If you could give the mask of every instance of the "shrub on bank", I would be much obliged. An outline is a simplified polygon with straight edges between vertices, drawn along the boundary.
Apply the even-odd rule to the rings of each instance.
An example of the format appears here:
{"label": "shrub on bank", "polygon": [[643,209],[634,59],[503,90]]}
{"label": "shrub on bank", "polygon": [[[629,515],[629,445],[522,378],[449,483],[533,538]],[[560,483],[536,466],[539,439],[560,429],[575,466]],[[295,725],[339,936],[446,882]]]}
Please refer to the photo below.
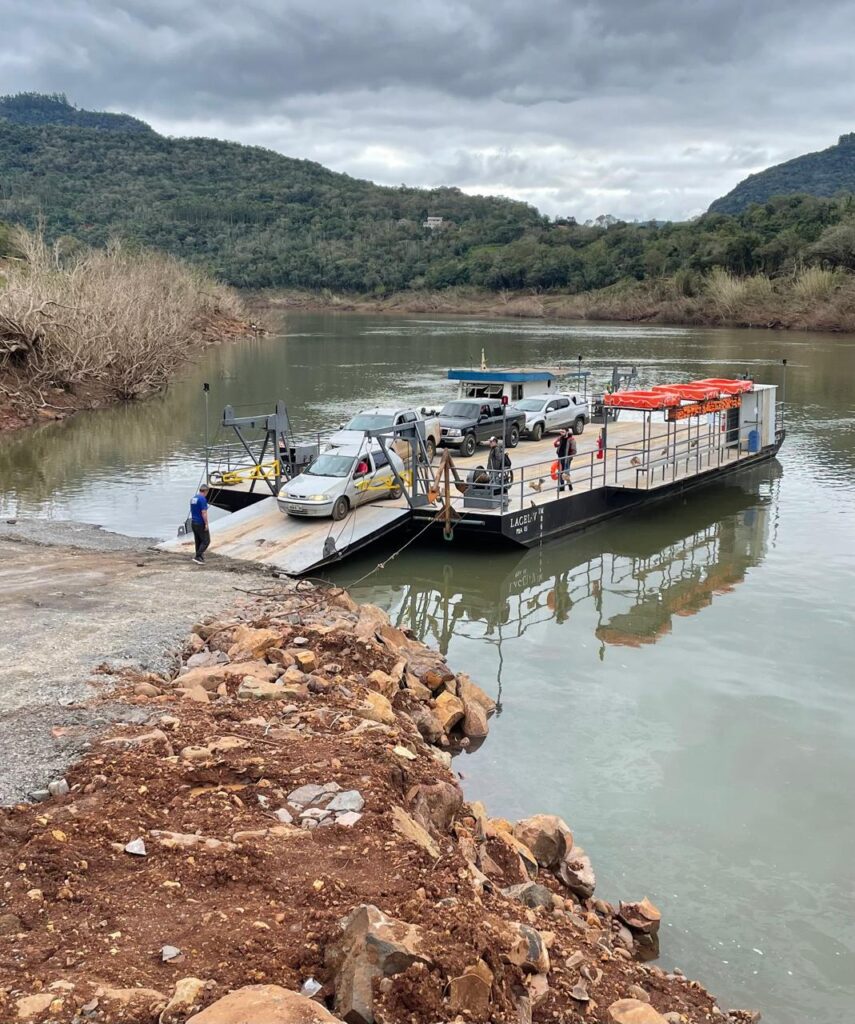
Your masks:
{"label": "shrub on bank", "polygon": [[23,386],[38,389],[49,386],[72,390],[81,385],[94,386],[121,398],[130,398],[161,388],[189,354],[225,333],[235,333],[244,312],[235,292],[169,256],[146,251],[133,251],[116,242],[101,250],[79,250],[65,256],[59,246],[49,247],[40,232],[19,231],[13,241],[22,258],[5,264],[5,285],[0,291],[0,369],[17,377]]}

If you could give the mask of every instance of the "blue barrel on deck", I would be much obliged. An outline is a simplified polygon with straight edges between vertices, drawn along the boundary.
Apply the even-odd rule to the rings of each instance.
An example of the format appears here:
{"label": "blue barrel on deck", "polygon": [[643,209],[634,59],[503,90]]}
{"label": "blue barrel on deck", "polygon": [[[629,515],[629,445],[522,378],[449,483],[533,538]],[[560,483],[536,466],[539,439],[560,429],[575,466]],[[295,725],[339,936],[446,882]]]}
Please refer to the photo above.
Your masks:
{"label": "blue barrel on deck", "polygon": [[760,448],[760,435],[758,429],[752,429],[748,435],[748,450],[749,454],[754,454],[759,452]]}

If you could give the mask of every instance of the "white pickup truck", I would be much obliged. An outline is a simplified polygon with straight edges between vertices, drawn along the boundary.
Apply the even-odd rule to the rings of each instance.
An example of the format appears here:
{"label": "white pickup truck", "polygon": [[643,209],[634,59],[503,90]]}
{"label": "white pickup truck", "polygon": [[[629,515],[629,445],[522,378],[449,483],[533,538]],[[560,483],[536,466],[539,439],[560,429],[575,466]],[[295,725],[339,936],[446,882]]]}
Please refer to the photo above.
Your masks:
{"label": "white pickup truck", "polygon": [[[429,460],[433,459],[442,434],[438,417],[426,416],[424,408],[420,413],[411,408],[375,407],[360,411],[330,437],[328,443],[335,446],[359,444],[364,437],[365,431],[385,428],[406,427],[415,424],[419,434],[423,439]],[[400,438],[393,441],[393,448],[406,463],[410,459],[410,446],[406,439]]]}
{"label": "white pickup truck", "polygon": [[585,425],[591,419],[588,403],[575,393],[547,394],[527,397],[514,403],[514,407],[517,411],[525,413],[526,421],[522,433],[533,440],[538,440],[547,432],[569,427],[577,435],[582,433]]}

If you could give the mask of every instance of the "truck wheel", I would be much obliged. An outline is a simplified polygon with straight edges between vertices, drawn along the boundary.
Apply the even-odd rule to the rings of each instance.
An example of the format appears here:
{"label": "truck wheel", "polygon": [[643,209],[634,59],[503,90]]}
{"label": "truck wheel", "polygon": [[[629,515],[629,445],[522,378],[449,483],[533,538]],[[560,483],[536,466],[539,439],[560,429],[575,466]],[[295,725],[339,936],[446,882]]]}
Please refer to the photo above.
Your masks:
{"label": "truck wheel", "polygon": [[462,454],[466,457],[471,457],[475,452],[477,444],[475,436],[472,434],[467,434],[462,443],[461,448]]}
{"label": "truck wheel", "polygon": [[332,511],[332,519],[335,521],[343,520],[347,515],[350,509],[350,504],[348,498],[344,496],[340,496],[334,503]]}
{"label": "truck wheel", "polygon": [[577,417],[573,424],[573,433],[577,435],[581,435],[584,429],[585,422],[583,417]]}
{"label": "truck wheel", "polygon": [[532,440],[537,441],[541,440],[544,431],[543,424],[537,423],[533,428],[531,432],[531,436]]}
{"label": "truck wheel", "polygon": [[428,463],[432,462],[436,453],[436,445],[432,437],[428,437],[425,442],[425,447]]}
{"label": "truck wheel", "polygon": [[507,441],[507,446],[510,448],[516,448],[519,442],[519,430],[517,426],[512,426],[509,431]]}

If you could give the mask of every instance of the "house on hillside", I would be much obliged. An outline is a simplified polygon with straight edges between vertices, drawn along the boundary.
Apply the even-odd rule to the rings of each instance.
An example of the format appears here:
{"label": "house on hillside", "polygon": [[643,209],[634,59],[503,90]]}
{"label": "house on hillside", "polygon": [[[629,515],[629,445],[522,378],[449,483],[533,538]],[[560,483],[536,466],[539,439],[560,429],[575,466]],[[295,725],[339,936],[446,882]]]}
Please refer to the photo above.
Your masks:
{"label": "house on hillside", "polygon": [[423,227],[434,230],[442,227],[444,218],[441,216],[427,216],[426,220],[423,223]]}

